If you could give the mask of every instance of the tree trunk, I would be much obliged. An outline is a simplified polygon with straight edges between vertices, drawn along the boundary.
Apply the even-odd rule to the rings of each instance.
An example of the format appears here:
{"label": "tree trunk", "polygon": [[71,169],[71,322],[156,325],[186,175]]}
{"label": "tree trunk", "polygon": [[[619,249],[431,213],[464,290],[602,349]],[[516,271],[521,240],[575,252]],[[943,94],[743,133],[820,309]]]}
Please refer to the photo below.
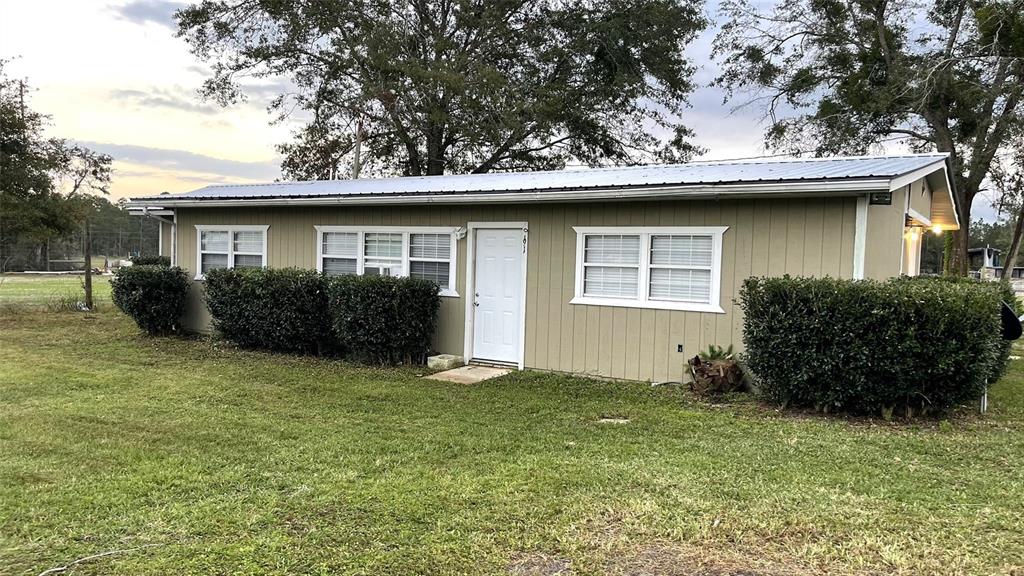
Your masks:
{"label": "tree trunk", "polygon": [[93,310],[93,304],[92,280],[91,263],[91,228],[89,220],[87,218],[85,223],[84,244],[85,272],[84,284],[85,296],[85,305],[88,310]]}
{"label": "tree trunk", "polygon": [[1020,248],[1022,233],[1024,230],[1024,206],[1019,208],[1009,250],[1004,261],[1003,270],[1003,278],[1008,279],[1012,278],[1012,272],[1016,262]]}
{"label": "tree trunk", "polygon": [[956,232],[956,239],[953,257],[953,267],[957,275],[962,276],[967,276],[969,271],[969,260],[968,256],[969,242],[969,224],[961,224],[961,229]]}
{"label": "tree trunk", "polygon": [[45,242],[45,269],[48,273],[51,269],[50,264],[50,241],[48,238]]}
{"label": "tree trunk", "polygon": [[967,276],[969,271],[969,256],[968,258],[970,218],[972,203],[979,190],[980,183],[976,184],[961,178],[961,203],[958,215],[960,222],[960,230],[956,232],[956,239],[953,257],[954,267],[959,276]]}

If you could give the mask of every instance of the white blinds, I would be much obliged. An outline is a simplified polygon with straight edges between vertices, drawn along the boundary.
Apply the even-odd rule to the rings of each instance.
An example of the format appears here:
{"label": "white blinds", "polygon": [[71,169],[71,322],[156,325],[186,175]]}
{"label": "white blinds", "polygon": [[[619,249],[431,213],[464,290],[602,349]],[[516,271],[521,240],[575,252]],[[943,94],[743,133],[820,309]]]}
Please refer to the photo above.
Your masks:
{"label": "white blinds", "polygon": [[354,233],[340,232],[324,232],[322,240],[322,253],[326,256],[345,256],[355,258],[358,251],[358,234]]}
{"label": "white blinds", "polygon": [[263,249],[263,231],[238,231],[234,233],[234,251],[236,252],[261,254]]}
{"label": "white blinds", "polygon": [[639,265],[640,239],[639,235],[588,235],[585,239],[585,264],[622,264]]}
{"label": "white blinds", "polygon": [[638,270],[634,268],[623,268],[592,266],[586,266],[584,276],[584,293],[588,295],[608,297],[614,297],[637,298]]}
{"label": "white blinds", "polygon": [[227,231],[201,231],[201,251],[206,252],[220,252],[227,253],[229,248],[229,235]]}
{"label": "white blinds", "polygon": [[669,300],[706,303],[710,301],[711,289],[711,270],[676,269],[668,268],[652,268],[650,274],[650,299]]}
{"label": "white blinds", "polygon": [[713,238],[709,235],[651,235],[650,261],[652,265],[691,266],[711,267],[713,255]]}
{"label": "white blinds", "polygon": [[413,233],[409,235],[410,249],[409,275],[413,277],[422,278],[435,282],[443,290],[450,288],[451,234],[437,234]]}
{"label": "white blinds", "polygon": [[364,239],[364,254],[366,258],[371,258],[400,259],[402,256],[402,234],[390,233],[366,233]]}
{"label": "white blinds", "polygon": [[584,240],[584,294],[591,296],[606,297],[638,298],[638,287],[640,256],[640,235],[587,235]]}
{"label": "white blinds", "polygon": [[357,260],[354,258],[342,258],[324,257],[323,262],[323,272],[329,275],[353,275],[357,274]]}
{"label": "white blinds", "polygon": [[450,259],[450,251],[451,235],[447,234],[422,234],[414,233],[410,235],[410,258],[435,259],[446,260]]}

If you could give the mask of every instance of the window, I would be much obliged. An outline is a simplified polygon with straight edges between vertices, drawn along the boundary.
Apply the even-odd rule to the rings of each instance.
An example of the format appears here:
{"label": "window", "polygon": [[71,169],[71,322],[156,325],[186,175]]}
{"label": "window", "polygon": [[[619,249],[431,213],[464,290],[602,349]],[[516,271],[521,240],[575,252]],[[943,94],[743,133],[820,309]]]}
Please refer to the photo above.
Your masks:
{"label": "window", "polygon": [[577,265],[574,304],[584,304],[714,312],[723,312],[720,305],[721,247],[725,227],[577,227]]}
{"label": "window", "polygon": [[206,272],[213,269],[224,268],[266,267],[266,237],[268,226],[234,226],[196,225],[198,249],[197,279],[202,279]]}
{"label": "window", "polygon": [[409,270],[410,276],[428,279],[434,281],[444,290],[453,288],[451,273],[453,268],[451,261],[452,249],[451,234],[421,233],[410,233]]}
{"label": "window", "polygon": [[335,275],[348,274],[361,275],[408,276],[428,279],[439,285],[442,296],[458,296],[455,290],[455,260],[457,228],[398,227],[317,226],[318,246],[318,270]]}
{"label": "window", "polygon": [[401,276],[403,269],[403,233],[390,233],[373,232],[364,234],[364,275]]}

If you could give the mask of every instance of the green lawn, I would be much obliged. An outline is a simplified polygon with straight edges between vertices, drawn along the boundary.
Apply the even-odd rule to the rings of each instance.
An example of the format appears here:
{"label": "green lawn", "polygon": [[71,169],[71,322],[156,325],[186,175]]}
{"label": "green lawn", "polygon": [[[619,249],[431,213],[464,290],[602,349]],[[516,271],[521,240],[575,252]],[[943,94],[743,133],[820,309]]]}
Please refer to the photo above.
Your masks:
{"label": "green lawn", "polygon": [[[908,425],[781,414],[746,400],[730,406],[707,406],[674,389],[525,372],[471,387],[418,379],[415,369],[383,370],[334,362],[238,351],[217,341],[145,338],[117,312],[90,314],[8,311],[0,314],[0,574],[34,574],[92,554],[125,550],[73,566],[66,574],[352,573],[357,574],[552,574],[563,568],[575,574],[814,574],[818,573],[1019,574],[1024,568],[1024,366],[1015,361],[1007,378],[992,389],[990,415]],[[601,416],[629,417],[628,424],[598,423]]]}
{"label": "green lawn", "polygon": [[[57,300],[71,297],[84,299],[84,275],[0,274],[0,305],[10,304],[47,305]],[[110,302],[110,277],[93,275],[94,300],[98,302]]]}

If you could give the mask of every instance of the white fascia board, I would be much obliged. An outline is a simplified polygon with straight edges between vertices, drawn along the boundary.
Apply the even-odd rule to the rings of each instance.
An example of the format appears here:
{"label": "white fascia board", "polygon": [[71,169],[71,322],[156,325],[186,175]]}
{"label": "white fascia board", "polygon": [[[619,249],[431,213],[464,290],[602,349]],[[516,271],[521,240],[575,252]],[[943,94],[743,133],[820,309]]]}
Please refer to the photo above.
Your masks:
{"label": "white fascia board", "polygon": [[945,159],[939,159],[928,165],[896,177],[892,179],[889,184],[889,191],[894,191],[940,170],[945,173],[946,169],[946,164]]}
{"label": "white fascia board", "polygon": [[[700,197],[735,197],[768,195],[775,196],[852,195],[865,192],[890,189],[891,180],[886,178],[826,182],[800,182],[681,186],[653,188],[630,188],[595,190],[484,192],[410,195],[405,194],[334,197],[253,198],[227,199],[206,198],[160,199],[161,205],[180,207],[223,207],[243,205],[288,206],[457,204],[482,202],[501,203],[605,201],[612,200],[640,200]],[[137,198],[128,204],[130,208],[147,206],[149,201]]]}

